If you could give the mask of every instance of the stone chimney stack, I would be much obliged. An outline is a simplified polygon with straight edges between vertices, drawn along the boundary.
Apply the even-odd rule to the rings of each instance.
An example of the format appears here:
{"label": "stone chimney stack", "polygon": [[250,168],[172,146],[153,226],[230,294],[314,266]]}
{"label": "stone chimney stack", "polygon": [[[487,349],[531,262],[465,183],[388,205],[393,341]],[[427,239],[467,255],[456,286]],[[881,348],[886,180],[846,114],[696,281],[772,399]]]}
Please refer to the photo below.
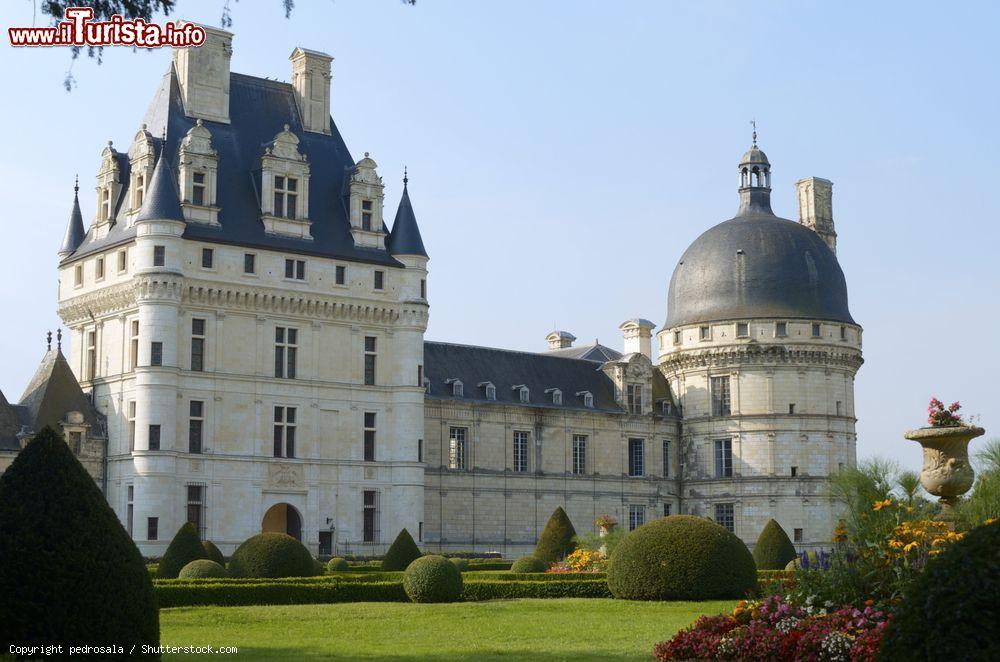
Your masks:
{"label": "stone chimney stack", "polygon": [[576,338],[570,333],[565,331],[557,330],[547,335],[545,339],[548,343],[549,350],[554,350],[567,348],[571,347]]}
{"label": "stone chimney stack", "polygon": [[836,235],[832,211],[832,182],[826,179],[815,177],[800,179],[797,184],[800,223],[813,230],[821,236],[834,253],[836,253]]}
{"label": "stone chimney stack", "polygon": [[623,332],[624,344],[624,355],[639,353],[652,360],[651,351],[651,343],[652,331],[656,325],[649,320],[638,318],[625,321],[618,328]]}
{"label": "stone chimney stack", "polygon": [[333,58],[325,53],[299,48],[294,49],[290,57],[292,64],[292,84],[303,127],[305,131],[327,134],[331,134],[330,114],[331,66]]}
{"label": "stone chimney stack", "polygon": [[229,124],[230,63],[232,54],[232,33],[208,26],[202,26],[206,33],[205,43],[198,47],[181,48],[173,50],[173,64],[179,83],[185,114],[189,117]]}

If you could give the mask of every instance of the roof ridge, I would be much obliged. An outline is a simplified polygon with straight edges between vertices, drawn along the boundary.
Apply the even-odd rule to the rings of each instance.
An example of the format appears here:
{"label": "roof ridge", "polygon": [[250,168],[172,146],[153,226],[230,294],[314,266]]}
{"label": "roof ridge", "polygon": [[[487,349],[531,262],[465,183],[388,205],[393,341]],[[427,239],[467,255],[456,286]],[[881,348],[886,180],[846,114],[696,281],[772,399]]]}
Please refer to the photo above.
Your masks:
{"label": "roof ridge", "polygon": [[535,352],[524,350],[509,349],[478,345],[474,345],[463,343],[456,343],[441,341],[425,340],[424,345],[429,344],[442,345],[472,349],[482,349],[508,353],[517,354],[521,354],[533,357],[538,357],[550,359],[557,359],[561,361],[577,361],[587,364],[593,365],[597,362],[579,358],[552,355],[544,352]]}
{"label": "roof ridge", "polygon": [[242,82],[257,84],[266,87],[278,87],[292,89],[292,84],[288,82],[265,78],[248,74],[230,71],[230,78],[236,77],[244,80]]}

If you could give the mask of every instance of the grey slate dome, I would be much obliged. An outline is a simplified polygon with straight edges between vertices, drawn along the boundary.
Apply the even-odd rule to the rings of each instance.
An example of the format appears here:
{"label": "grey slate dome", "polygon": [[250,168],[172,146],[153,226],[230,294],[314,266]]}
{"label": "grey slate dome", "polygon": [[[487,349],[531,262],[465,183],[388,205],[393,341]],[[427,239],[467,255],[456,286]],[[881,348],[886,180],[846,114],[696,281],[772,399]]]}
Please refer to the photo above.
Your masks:
{"label": "grey slate dome", "polygon": [[[846,280],[834,253],[815,231],[796,222],[776,217],[770,209],[770,189],[763,180],[760,186],[741,181],[741,207],[737,216],[706,231],[688,247],[675,269],[669,286],[666,328],[709,322],[768,318],[821,320],[855,324],[849,311]],[[766,157],[755,145],[742,160],[741,167],[751,155],[757,164],[766,162]]]}

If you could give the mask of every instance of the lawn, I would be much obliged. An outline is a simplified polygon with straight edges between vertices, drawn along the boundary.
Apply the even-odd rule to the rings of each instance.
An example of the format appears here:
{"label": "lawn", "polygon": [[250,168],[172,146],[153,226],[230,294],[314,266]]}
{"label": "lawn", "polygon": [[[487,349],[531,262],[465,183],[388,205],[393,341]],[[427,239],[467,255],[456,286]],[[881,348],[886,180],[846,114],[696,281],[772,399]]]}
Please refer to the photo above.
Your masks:
{"label": "lawn", "polygon": [[[401,603],[352,603],[309,605],[241,607],[200,607],[165,609],[160,612],[162,644],[181,646],[237,646],[240,659],[283,660],[304,658],[338,660],[427,660],[436,661],[520,659],[547,660],[649,660],[653,646],[702,614],[713,614],[732,609],[734,601],[686,602],[635,602],[600,599],[528,599],[520,600],[424,605]],[[185,655],[166,655],[165,660],[187,659]]]}

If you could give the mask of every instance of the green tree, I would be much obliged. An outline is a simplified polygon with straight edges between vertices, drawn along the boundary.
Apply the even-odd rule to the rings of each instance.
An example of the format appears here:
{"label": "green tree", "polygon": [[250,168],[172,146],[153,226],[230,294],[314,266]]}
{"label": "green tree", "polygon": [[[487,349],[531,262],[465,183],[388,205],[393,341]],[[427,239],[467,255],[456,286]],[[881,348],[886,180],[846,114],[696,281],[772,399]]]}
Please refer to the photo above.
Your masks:
{"label": "green tree", "polygon": [[177,578],[181,569],[191,561],[209,558],[207,553],[200,540],[194,524],[187,522],[180,527],[168,546],[158,566],[157,577],[162,579]]}
{"label": "green tree", "polygon": [[[129,650],[132,645],[159,645],[159,624],[152,584],[142,556],[95,483],[58,433],[46,427],[21,451],[0,479],[0,647],[7,653],[11,644],[30,645],[116,643]],[[156,654],[145,659],[160,659]]]}
{"label": "green tree", "polygon": [[960,517],[965,525],[971,528],[979,525],[989,519],[1000,518],[1000,437],[988,441],[985,446],[974,455],[977,477],[972,490],[966,499],[960,502],[958,509]]}
{"label": "green tree", "polygon": [[576,546],[575,541],[576,531],[562,506],[556,508],[550,517],[539,538],[533,555],[547,563],[554,563],[560,561],[575,550]]}
{"label": "green tree", "polygon": [[758,570],[783,570],[789,562],[796,558],[796,551],[792,542],[785,531],[776,520],[770,519],[760,533],[752,553],[753,558]]}
{"label": "green tree", "polygon": [[384,556],[382,563],[382,570],[389,571],[399,571],[404,570],[415,560],[421,556],[421,552],[408,531],[404,527],[400,532]]}

